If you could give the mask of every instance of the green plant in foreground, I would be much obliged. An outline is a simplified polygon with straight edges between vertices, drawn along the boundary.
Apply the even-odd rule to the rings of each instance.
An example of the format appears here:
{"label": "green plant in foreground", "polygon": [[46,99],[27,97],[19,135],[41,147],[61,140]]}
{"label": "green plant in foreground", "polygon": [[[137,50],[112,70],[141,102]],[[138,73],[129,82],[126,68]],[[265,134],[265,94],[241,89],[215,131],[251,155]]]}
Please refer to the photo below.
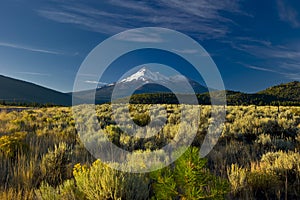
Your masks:
{"label": "green plant in foreground", "polygon": [[82,200],[86,199],[84,194],[79,191],[77,187],[76,189],[75,182],[72,178],[72,180],[67,180],[62,184],[59,187],[55,188],[51,186],[47,183],[43,182],[38,190],[35,191],[36,197],[41,200],[61,200],[59,199],[68,200]]}
{"label": "green plant in foreground", "polygon": [[62,183],[62,182],[68,178],[68,168],[70,161],[70,150],[66,143],[60,143],[59,145],[55,145],[55,149],[53,151],[49,149],[49,152],[43,156],[41,164],[41,170],[44,180],[52,186],[57,186]]}
{"label": "green plant in foreground", "polygon": [[86,199],[92,200],[97,199],[134,199],[148,199],[149,195],[149,179],[143,174],[128,173],[116,170],[111,168],[106,164],[102,163],[100,160],[96,160],[89,168],[80,164],[74,166],[73,174],[75,179],[78,190],[84,194]]}
{"label": "green plant in foreground", "polygon": [[225,180],[218,178],[210,173],[206,168],[206,160],[199,157],[199,149],[195,148],[190,148],[172,165],[164,168],[150,173],[153,181],[153,187],[154,195],[153,199],[187,199],[191,200],[202,199],[224,199],[229,189],[229,185]]}
{"label": "green plant in foreground", "polygon": [[232,164],[230,168],[229,166],[227,169],[228,178],[231,185],[231,189],[234,194],[236,194],[244,189],[245,185],[246,187],[246,182],[247,170],[240,167],[236,164]]}
{"label": "green plant in foreground", "polygon": [[26,151],[28,148],[26,144],[24,142],[25,136],[26,138],[26,133],[24,132],[19,132],[9,135],[7,135],[0,137],[0,150],[3,154],[9,158],[14,158],[18,152],[19,151]]}

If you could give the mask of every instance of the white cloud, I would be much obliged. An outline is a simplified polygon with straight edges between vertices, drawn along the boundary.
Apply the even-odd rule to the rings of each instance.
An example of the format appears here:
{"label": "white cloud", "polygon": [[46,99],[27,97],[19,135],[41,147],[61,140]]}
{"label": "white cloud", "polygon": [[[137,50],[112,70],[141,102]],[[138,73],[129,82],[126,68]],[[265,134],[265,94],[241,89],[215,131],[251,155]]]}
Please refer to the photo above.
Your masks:
{"label": "white cloud", "polygon": [[194,54],[198,53],[198,50],[196,49],[174,49],[172,50],[179,53],[188,54]]}
{"label": "white cloud", "polygon": [[251,65],[240,63],[241,64],[245,67],[256,70],[268,72],[279,74],[287,78],[287,79],[296,80],[300,80],[300,73],[298,72],[292,72],[287,70],[287,71],[280,69],[282,68],[270,69],[268,65],[268,67],[263,67]]}
{"label": "white cloud", "polygon": [[276,45],[270,44],[266,45],[252,44],[246,43],[248,44],[242,43],[237,43],[232,45],[233,48],[246,52],[255,56],[259,58],[264,58],[271,59],[269,58],[284,59],[291,59],[291,60],[295,59],[300,61],[300,50],[289,47],[289,45]]}
{"label": "white cloud", "polygon": [[94,84],[105,85],[109,84],[108,83],[96,81],[87,80],[83,82],[91,84]]}
{"label": "white cloud", "polygon": [[277,5],[279,17],[281,21],[289,23],[292,27],[297,28],[299,28],[300,26],[300,22],[298,18],[298,12],[292,7],[288,5],[285,1],[281,0],[277,0]]}
{"label": "white cloud", "polygon": [[16,73],[28,75],[39,76],[51,76],[51,74],[44,73],[32,72],[20,71],[22,72],[16,72]]}
{"label": "white cloud", "polygon": [[77,74],[80,76],[93,77],[99,77],[97,75],[93,74],[83,73]]}
{"label": "white cloud", "polygon": [[294,43],[278,44],[274,44],[269,41],[255,39],[250,37],[248,38],[235,38],[231,41],[225,41],[225,43],[230,43],[231,47],[239,51],[244,52],[248,54],[253,56],[257,63],[252,65],[236,62],[248,68],[263,71],[271,72],[279,74],[284,76],[289,79],[294,80],[299,80],[300,62],[300,51],[299,44]]}
{"label": "white cloud", "polygon": [[261,71],[265,71],[270,72],[279,73],[277,71],[270,69],[256,66],[250,65],[245,65],[246,67],[257,70]]}
{"label": "white cloud", "polygon": [[287,76],[287,78],[292,80],[296,80],[300,81],[300,73],[284,73],[283,76],[284,74],[286,78]]}
{"label": "white cloud", "polygon": [[97,32],[108,34],[113,33],[119,32],[124,30],[126,29],[120,26],[116,26],[109,23],[107,23],[101,20],[101,16],[97,17],[100,19],[96,19],[92,16],[88,16],[91,15],[91,12],[86,12],[87,15],[83,15],[83,13],[72,13],[72,10],[65,10],[67,11],[61,10],[57,10],[52,9],[48,10],[40,10],[38,11],[39,15],[49,19],[55,21],[62,23],[66,23],[79,25],[79,26],[92,31]]}
{"label": "white cloud", "polygon": [[[214,38],[218,38],[223,37],[231,31],[227,23],[234,24],[233,19],[226,18],[222,13],[226,12],[238,15],[246,15],[240,10],[239,0],[221,0],[217,1],[207,0],[189,1],[169,0],[141,1],[126,0],[128,1],[119,0],[101,1],[102,8],[98,8],[87,6],[83,3],[72,4],[67,2],[62,3],[50,8],[43,8],[37,11],[40,16],[62,23],[75,24],[82,28],[97,32],[108,34],[114,34],[128,29],[140,27],[151,26],[170,28],[190,34],[199,39]],[[137,38],[143,41],[143,38]]]}
{"label": "white cloud", "polygon": [[227,42],[225,40],[225,43],[229,43],[230,44],[232,48],[251,54],[258,58],[264,58],[267,60],[272,60],[276,59],[279,60],[281,59],[286,61],[288,60],[291,62],[299,63],[300,61],[300,50],[299,45],[296,45],[288,43],[283,45],[282,44],[278,45],[279,44],[276,45],[268,41],[254,39],[248,38],[250,39],[240,38],[236,38],[231,41]]}
{"label": "white cloud", "polygon": [[159,43],[163,41],[163,37],[162,39],[161,36],[155,33],[151,33],[143,31],[135,30],[128,33],[124,33],[120,35],[117,35],[116,38],[118,40],[134,42],[148,43]]}
{"label": "white cloud", "polygon": [[28,46],[21,45],[12,43],[0,42],[0,46],[5,47],[13,48],[18,49],[30,51],[34,52],[43,53],[59,55],[63,55],[63,53],[61,52],[55,51],[44,49],[36,48]]}

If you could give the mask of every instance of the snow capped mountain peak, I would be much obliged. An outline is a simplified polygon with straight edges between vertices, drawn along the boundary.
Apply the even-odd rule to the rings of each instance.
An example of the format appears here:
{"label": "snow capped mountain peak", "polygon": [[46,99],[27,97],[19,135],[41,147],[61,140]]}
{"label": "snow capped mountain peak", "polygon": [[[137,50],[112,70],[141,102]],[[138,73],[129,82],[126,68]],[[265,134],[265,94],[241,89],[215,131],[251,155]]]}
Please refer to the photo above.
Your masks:
{"label": "snow capped mountain peak", "polygon": [[[110,91],[114,91],[118,98],[128,97],[128,91],[131,91],[131,89],[135,89],[136,94],[149,93],[170,92],[171,89],[174,89],[171,91],[175,93],[186,94],[190,94],[195,92],[200,93],[207,92],[207,88],[194,81],[190,80],[189,78],[184,76],[180,74],[175,74],[175,75],[171,73],[167,76],[159,72],[150,70],[151,68],[146,67],[142,67],[137,71],[135,73],[127,74],[120,79],[120,81],[109,84],[98,88],[98,91],[102,91],[106,93]],[[191,86],[195,90],[193,91],[191,90]]]}
{"label": "snow capped mountain peak", "polygon": [[148,82],[155,81],[153,82],[165,81],[169,81],[169,78],[165,76],[158,72],[153,72],[147,68],[145,67],[143,67],[135,73],[131,75],[126,78],[121,80],[120,83],[130,82],[135,81],[143,81]]}

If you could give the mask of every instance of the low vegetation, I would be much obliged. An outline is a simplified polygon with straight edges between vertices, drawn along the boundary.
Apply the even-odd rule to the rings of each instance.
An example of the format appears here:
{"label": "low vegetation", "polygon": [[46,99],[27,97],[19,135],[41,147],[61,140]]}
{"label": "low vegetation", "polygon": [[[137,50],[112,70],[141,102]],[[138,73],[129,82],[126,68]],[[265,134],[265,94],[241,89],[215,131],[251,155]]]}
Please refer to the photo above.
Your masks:
{"label": "low vegetation", "polygon": [[[76,130],[71,108],[63,107],[57,107],[21,110],[16,111],[3,109],[0,114],[0,199],[300,199],[300,107],[278,106],[227,106],[226,122],[222,134],[213,150],[204,158],[199,158],[199,149],[206,134],[209,124],[212,120],[210,106],[201,106],[201,116],[197,134],[190,148],[176,161],[167,167],[148,173],[128,173],[112,169],[99,159],[95,159],[85,148],[80,139]],[[168,104],[163,105],[167,112],[167,122],[161,130],[152,137],[144,138],[132,137],[122,131],[117,125],[111,113],[111,106],[106,104],[96,106],[97,119],[100,127],[104,129],[109,139],[119,147],[137,154],[148,151],[162,151],[161,148],[175,138],[180,124],[180,105]],[[132,120],[145,127],[150,121],[147,110],[151,109],[149,104],[133,105],[129,108]],[[157,118],[163,117],[163,112],[158,112]],[[137,166],[143,167],[143,163],[133,163]]]}

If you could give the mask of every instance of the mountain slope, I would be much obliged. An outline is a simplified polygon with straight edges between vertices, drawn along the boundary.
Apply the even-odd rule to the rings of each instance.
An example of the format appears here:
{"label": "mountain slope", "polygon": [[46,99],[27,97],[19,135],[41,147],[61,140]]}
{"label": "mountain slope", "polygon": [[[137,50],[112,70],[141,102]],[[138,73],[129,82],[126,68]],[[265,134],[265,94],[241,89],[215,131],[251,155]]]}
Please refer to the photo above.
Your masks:
{"label": "mountain slope", "polygon": [[[177,75],[168,77],[158,72],[153,72],[149,69],[147,67],[143,67],[135,73],[123,79],[117,83],[118,88],[124,88],[125,91],[129,88],[137,88],[135,93],[139,94],[146,93],[153,93],[170,92],[171,88],[176,88],[176,93],[201,93],[209,91],[207,88],[201,85],[197,82],[187,78],[181,75]],[[190,86],[191,86],[194,91],[190,91]],[[188,81],[189,85],[186,84]],[[123,90],[118,90],[121,92]]]}
{"label": "mountain slope", "polygon": [[[131,103],[174,103],[178,102],[175,96],[168,87],[163,87],[166,86],[175,87],[178,94],[189,95],[191,94],[188,89],[185,83],[185,77],[181,75],[167,77],[157,72],[151,72],[148,68],[144,67],[135,73],[123,79],[117,83],[107,85],[97,88],[96,93],[96,98],[95,102],[99,104],[111,101],[111,95],[116,85],[118,89],[116,97],[122,99],[128,99],[131,94],[127,94],[128,88],[136,88],[136,89],[130,99]],[[251,94],[240,92],[230,91],[226,91],[227,105],[248,105],[252,104],[257,105],[300,105],[300,83],[296,81],[271,87],[259,92]],[[210,104],[210,96],[207,88],[201,85],[198,82],[188,79],[189,84],[197,95],[200,104]],[[95,92],[91,90],[89,91],[85,91],[79,92],[77,96],[84,99],[84,98],[91,95]]]}
{"label": "mountain slope", "polygon": [[71,96],[54,90],[50,89],[31,83],[11,78],[0,75],[0,100],[3,101],[7,102],[36,103],[45,104],[47,103],[59,105],[71,105]]}
{"label": "mountain slope", "polygon": [[[134,94],[164,93],[169,93],[172,91],[168,88],[176,88],[177,93],[203,93],[208,91],[208,89],[197,82],[189,79],[187,79],[183,76],[179,75],[168,77],[158,72],[153,72],[146,67],[143,67],[133,74],[129,76],[124,78],[117,83],[108,84],[97,88],[96,91],[96,98],[95,102],[99,104],[100,103],[110,102],[113,91],[116,85],[118,89],[116,93],[116,98],[124,98],[129,96],[128,91],[131,88],[136,88]],[[89,90],[85,91],[75,92],[76,97],[83,99],[83,103],[85,98],[91,97],[95,90]],[[194,91],[190,92],[189,88],[186,83],[186,79]]]}
{"label": "mountain slope", "polygon": [[273,96],[278,98],[278,100],[283,100],[296,101],[300,101],[300,82],[298,81],[293,81],[295,82],[291,82],[282,84],[268,88],[265,90],[258,92],[258,94],[261,94]]}
{"label": "mountain slope", "polygon": [[[296,81],[287,83],[276,86],[271,87],[257,93],[251,94],[233,91],[226,91],[226,95],[227,105],[291,105],[300,106],[300,89],[299,87],[300,83]],[[133,95],[130,99],[130,103],[172,103],[177,104],[178,102],[175,95],[171,93],[165,93],[161,94],[141,94]],[[209,93],[204,93],[200,94],[197,94],[199,104],[204,104],[206,105],[211,104],[210,97]]]}
{"label": "mountain slope", "polygon": [[[239,92],[231,91],[226,91],[226,97],[228,106],[229,105],[251,105],[249,104],[258,105],[300,105],[300,82],[296,81],[292,82],[291,82],[271,87],[268,88],[259,92],[251,94]],[[204,93],[206,94],[202,94],[198,95],[199,102],[203,102],[208,103],[207,99],[209,99],[209,93]]]}
{"label": "mountain slope", "polygon": [[[164,81],[179,87],[182,86],[182,76],[166,77],[155,72],[144,71],[146,73],[134,74],[120,81],[120,98],[130,98],[131,103],[178,103],[175,95],[167,88],[152,82],[157,82]],[[31,83],[7,77],[0,75],[0,101],[20,103],[36,103],[45,104],[47,103],[59,105],[71,105],[72,99],[72,93],[66,94]],[[226,91],[227,105],[247,105],[251,104],[258,105],[300,105],[300,82],[296,81],[287,83],[271,87],[253,94],[231,91]],[[96,98],[95,102],[98,104],[110,102],[115,83],[100,87],[96,91]],[[197,95],[198,100],[200,104],[210,104],[210,97],[207,88],[192,80],[188,80]],[[132,96],[126,96],[126,92],[129,86],[133,84],[140,84],[145,82],[145,85],[138,87]],[[93,89],[85,91],[76,92],[76,97],[80,97],[84,104],[84,99],[94,93]],[[190,95],[187,92],[180,95]],[[180,90],[184,91],[184,86]]]}

